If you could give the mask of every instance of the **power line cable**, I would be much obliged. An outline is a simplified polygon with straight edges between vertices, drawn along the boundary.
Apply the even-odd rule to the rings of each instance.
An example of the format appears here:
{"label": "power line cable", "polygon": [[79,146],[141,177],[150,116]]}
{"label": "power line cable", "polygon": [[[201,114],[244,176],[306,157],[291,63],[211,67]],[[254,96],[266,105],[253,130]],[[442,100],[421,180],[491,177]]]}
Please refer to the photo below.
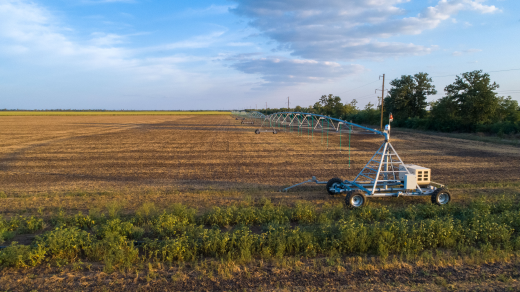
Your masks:
{"label": "power line cable", "polygon": [[[369,96],[373,96],[375,94],[373,93],[363,96],[355,98],[353,98],[357,100],[360,99],[365,98]],[[379,96],[374,96],[377,98],[379,98]]]}
{"label": "power line cable", "polygon": [[355,88],[349,90],[341,93],[339,94],[342,94],[353,91],[357,89],[361,88],[374,83],[379,82],[379,80],[377,80],[372,82],[371,82]]}

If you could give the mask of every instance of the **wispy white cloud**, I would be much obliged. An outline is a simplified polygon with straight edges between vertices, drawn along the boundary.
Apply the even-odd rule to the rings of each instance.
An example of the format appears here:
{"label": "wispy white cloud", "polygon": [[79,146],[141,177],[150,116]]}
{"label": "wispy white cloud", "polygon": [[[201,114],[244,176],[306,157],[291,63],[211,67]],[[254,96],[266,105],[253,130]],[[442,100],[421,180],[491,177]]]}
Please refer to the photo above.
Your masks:
{"label": "wispy white cloud", "polygon": [[403,35],[416,35],[428,30],[438,27],[440,23],[452,17],[461,11],[468,10],[480,13],[493,13],[499,11],[497,7],[482,4],[483,0],[439,0],[435,6],[428,7],[416,16],[404,17],[407,12],[397,6],[409,0],[355,0],[351,1],[333,0],[316,1],[312,0],[265,1],[249,0],[232,0],[238,3],[237,7],[230,10],[238,15],[250,18],[250,25],[256,28],[265,36],[276,41],[279,45],[278,49],[289,51],[295,56],[306,58],[322,60],[350,60],[363,58],[374,59],[410,55],[419,55],[428,54],[432,48],[421,45],[383,41],[382,39]]}
{"label": "wispy white cloud", "polygon": [[213,4],[205,8],[199,9],[195,9],[191,8],[186,11],[186,13],[191,14],[205,15],[210,14],[219,14],[228,13],[230,9],[236,7],[233,5],[213,5]]}
{"label": "wispy white cloud", "polygon": [[471,54],[473,53],[480,52],[483,50],[477,49],[468,49],[460,51],[455,51],[451,54],[454,56],[459,56],[467,54]]}
{"label": "wispy white cloud", "polygon": [[156,46],[152,46],[136,49],[132,51],[139,53],[147,53],[161,51],[167,51],[179,49],[194,49],[207,48],[219,40],[219,39],[226,31],[217,31],[206,35],[196,36],[182,41],[166,44]]}
{"label": "wispy white cloud", "polygon": [[250,74],[258,74],[265,82],[264,86],[294,85],[312,83],[325,83],[340,79],[352,74],[360,73],[364,71],[363,66],[350,64],[345,66],[335,62],[322,62],[313,60],[280,58],[275,57],[263,58],[256,58],[250,55],[240,55],[227,59],[233,62],[232,67],[242,72]]}
{"label": "wispy white cloud", "polygon": [[232,43],[228,43],[227,45],[233,47],[242,47],[251,46],[255,46],[255,43],[249,42],[230,42]]}
{"label": "wispy white cloud", "polygon": [[183,79],[190,74],[180,69],[178,65],[182,63],[204,61],[210,62],[211,58],[202,59],[184,55],[177,54],[153,58],[139,55],[143,53],[172,50],[179,48],[200,48],[207,47],[224,33],[222,31],[174,43],[140,49],[131,49],[121,45],[127,43],[129,35],[123,35],[100,32],[95,32],[90,35],[90,39],[83,41],[76,41],[77,37],[68,37],[70,32],[65,26],[60,24],[45,8],[34,3],[22,0],[6,0],[0,3],[0,56],[17,56],[19,61],[36,66],[51,66],[55,70],[65,67],[69,68],[73,67],[77,70],[96,70],[100,69],[115,72],[119,71],[125,74],[144,79],[173,78]]}
{"label": "wispy white cloud", "polygon": [[92,45],[101,47],[112,46],[123,43],[125,38],[125,37],[120,35],[114,34],[109,34],[100,32],[91,33],[93,38],[89,41]]}

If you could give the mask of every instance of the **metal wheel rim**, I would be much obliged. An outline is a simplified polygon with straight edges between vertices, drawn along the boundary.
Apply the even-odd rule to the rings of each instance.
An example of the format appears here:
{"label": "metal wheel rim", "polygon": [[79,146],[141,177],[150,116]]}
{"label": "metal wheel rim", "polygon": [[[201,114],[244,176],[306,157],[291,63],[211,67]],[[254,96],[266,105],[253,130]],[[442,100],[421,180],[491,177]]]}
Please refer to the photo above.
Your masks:
{"label": "metal wheel rim", "polygon": [[364,200],[362,196],[360,195],[356,195],[352,197],[351,202],[352,206],[357,207],[359,207],[363,205]]}
{"label": "metal wheel rim", "polygon": [[333,183],[331,186],[331,187],[334,191],[335,193],[335,188],[338,186],[340,186],[340,183]]}
{"label": "metal wheel rim", "polygon": [[438,198],[439,205],[440,204],[445,204],[449,202],[449,195],[445,193],[441,193]]}

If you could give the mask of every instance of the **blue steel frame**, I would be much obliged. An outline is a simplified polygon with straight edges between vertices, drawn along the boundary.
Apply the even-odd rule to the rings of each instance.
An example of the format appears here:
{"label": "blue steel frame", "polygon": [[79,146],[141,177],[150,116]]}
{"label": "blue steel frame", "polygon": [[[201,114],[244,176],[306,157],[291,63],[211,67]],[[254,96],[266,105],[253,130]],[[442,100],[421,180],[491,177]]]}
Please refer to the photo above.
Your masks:
{"label": "blue steel frame", "polygon": [[[335,184],[331,187],[331,191],[338,193],[356,190],[361,190],[369,196],[379,197],[384,196],[425,196],[430,195],[437,189],[431,185],[426,188],[421,188],[417,183],[415,189],[405,189],[399,175],[401,173],[406,174],[410,173],[403,162],[390,143],[390,127],[382,131],[355,124],[347,121],[318,114],[298,112],[279,112],[268,115],[265,115],[259,112],[233,112],[232,114],[261,122],[261,128],[267,122],[271,128],[283,126],[292,126],[297,119],[298,130],[305,128],[309,129],[311,128],[316,129],[319,125],[321,129],[333,130],[337,132],[341,131],[340,125],[348,125],[351,132],[353,127],[384,137],[384,142],[371,159],[360,172],[353,181],[344,180],[341,184]],[[325,184],[328,182],[318,181],[314,176],[312,179],[286,188],[282,191],[286,191],[291,188],[309,182],[315,182],[319,184]],[[323,127],[326,120],[328,127]],[[358,181],[359,178],[368,180]],[[400,165],[403,169],[399,170]]]}

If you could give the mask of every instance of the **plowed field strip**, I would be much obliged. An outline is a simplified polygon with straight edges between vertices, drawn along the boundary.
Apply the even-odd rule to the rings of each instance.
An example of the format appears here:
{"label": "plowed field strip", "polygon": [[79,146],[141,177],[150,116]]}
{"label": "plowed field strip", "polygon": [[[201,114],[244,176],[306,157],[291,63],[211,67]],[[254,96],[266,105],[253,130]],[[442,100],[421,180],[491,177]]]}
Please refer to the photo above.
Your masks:
{"label": "plowed field strip", "polygon": [[[0,131],[0,144],[5,146],[0,149],[0,183],[3,191],[68,190],[81,188],[94,189],[104,187],[121,188],[130,183],[134,185],[147,185],[155,181],[160,185],[191,181],[195,185],[204,182],[249,184],[262,184],[277,189],[281,186],[297,183],[315,176],[321,180],[337,177],[352,180],[382,142],[381,136],[355,134],[351,136],[351,170],[348,169],[348,135],[342,135],[342,152],[339,151],[339,138],[338,134],[315,132],[304,130],[299,136],[297,131],[287,132],[253,134],[258,125],[244,125],[229,116],[200,116],[164,116],[102,117],[96,116],[62,117],[0,117],[4,126]],[[447,183],[468,183],[518,180],[520,176],[520,156],[517,148],[471,141],[395,131],[392,138],[392,143],[404,161],[432,168],[432,180]]]}

